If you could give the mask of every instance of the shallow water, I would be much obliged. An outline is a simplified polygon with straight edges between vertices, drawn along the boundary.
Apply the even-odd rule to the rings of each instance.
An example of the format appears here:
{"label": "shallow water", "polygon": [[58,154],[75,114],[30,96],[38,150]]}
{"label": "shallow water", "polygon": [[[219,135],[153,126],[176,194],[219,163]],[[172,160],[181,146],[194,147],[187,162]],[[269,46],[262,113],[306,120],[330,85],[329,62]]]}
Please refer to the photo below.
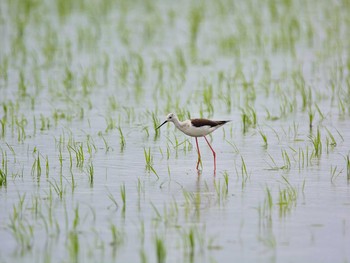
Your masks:
{"label": "shallow water", "polygon": [[[61,2],[41,1],[26,7],[19,2],[5,1],[1,3],[1,30],[5,36],[0,53],[0,121],[1,178],[5,178],[0,187],[0,262],[226,262],[234,260],[240,262],[312,262],[349,262],[350,224],[349,154],[350,138],[350,123],[348,34],[342,34],[349,29],[348,4],[322,2],[294,3],[220,1],[216,3],[198,2],[111,2],[107,0],[96,6],[93,1]],[[217,172],[213,172],[213,156],[204,139],[199,139],[202,156],[201,172],[195,169],[197,158],[194,139],[186,137],[171,124],[163,126],[158,135],[154,129],[171,110],[182,118],[201,117],[233,120],[209,136],[217,155]],[[198,33],[191,32],[198,21]],[[151,161],[147,166],[147,151]]]}

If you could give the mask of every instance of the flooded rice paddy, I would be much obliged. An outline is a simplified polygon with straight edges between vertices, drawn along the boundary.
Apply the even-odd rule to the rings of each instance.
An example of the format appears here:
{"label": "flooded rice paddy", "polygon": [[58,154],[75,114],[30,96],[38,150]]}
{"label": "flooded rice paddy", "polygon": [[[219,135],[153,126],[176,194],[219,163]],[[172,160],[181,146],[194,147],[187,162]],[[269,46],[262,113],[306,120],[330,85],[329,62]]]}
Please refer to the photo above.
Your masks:
{"label": "flooded rice paddy", "polygon": [[[350,1],[253,1],[181,1],[5,0],[0,2],[0,30],[2,38],[0,52],[0,262],[310,262],[350,262],[350,48]],[[212,154],[204,139],[199,139],[202,156],[201,171],[196,170],[197,156],[194,139],[184,135],[171,124],[155,129],[170,111],[176,113],[181,120],[192,117],[233,120],[209,136],[217,155],[217,171],[214,175]]]}

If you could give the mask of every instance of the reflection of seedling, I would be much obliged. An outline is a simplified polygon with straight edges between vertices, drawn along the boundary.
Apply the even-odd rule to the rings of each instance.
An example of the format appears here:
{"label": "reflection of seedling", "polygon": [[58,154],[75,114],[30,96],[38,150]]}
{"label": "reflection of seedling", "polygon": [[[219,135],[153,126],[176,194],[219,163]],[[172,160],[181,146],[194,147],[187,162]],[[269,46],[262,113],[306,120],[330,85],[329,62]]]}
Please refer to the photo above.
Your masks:
{"label": "reflection of seedling", "polygon": [[157,258],[157,262],[160,263],[165,263],[166,259],[166,249],[165,242],[161,237],[157,236],[156,235],[155,240],[156,254]]}
{"label": "reflection of seedling", "polygon": [[330,168],[331,178],[331,182],[333,183],[338,176],[343,172],[343,169],[339,171],[337,171],[337,166],[334,166],[334,168],[332,164]]}
{"label": "reflection of seedling", "polygon": [[150,172],[151,171],[155,174],[158,179],[159,177],[153,166],[153,155],[152,157],[150,149],[149,147],[148,152],[144,147],[144,154],[146,165],[146,170]]}
{"label": "reflection of seedling", "polygon": [[282,177],[286,184],[286,188],[282,189],[279,190],[279,201],[278,203],[280,216],[285,216],[287,212],[289,212],[292,208],[296,206],[298,195],[298,191],[296,187],[292,186],[286,177],[282,176]]}

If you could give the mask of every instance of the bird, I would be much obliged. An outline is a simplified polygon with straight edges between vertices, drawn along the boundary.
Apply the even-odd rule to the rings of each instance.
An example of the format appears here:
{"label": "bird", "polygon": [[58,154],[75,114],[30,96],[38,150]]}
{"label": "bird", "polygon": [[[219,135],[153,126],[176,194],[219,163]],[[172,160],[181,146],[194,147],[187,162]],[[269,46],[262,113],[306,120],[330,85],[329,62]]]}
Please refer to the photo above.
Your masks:
{"label": "bird", "polygon": [[196,168],[198,171],[199,164],[201,161],[201,156],[198,143],[198,137],[204,137],[207,143],[213,154],[214,160],[214,172],[216,172],[216,154],[214,150],[207,139],[206,136],[230,121],[231,120],[222,120],[218,121],[200,118],[188,119],[184,121],[180,121],[177,116],[177,115],[173,113],[169,113],[167,116],[165,121],[159,126],[155,129],[157,130],[165,124],[169,122],[174,123],[175,127],[187,135],[195,138],[196,142],[198,157]]}

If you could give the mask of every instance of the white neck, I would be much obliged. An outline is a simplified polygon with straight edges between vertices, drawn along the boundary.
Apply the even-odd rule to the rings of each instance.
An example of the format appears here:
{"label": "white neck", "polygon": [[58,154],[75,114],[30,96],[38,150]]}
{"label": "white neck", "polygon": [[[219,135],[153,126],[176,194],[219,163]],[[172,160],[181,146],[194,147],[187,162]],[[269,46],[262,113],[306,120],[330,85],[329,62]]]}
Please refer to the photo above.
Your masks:
{"label": "white neck", "polygon": [[174,117],[173,120],[174,125],[179,129],[181,130],[181,128],[183,124],[182,120],[181,122],[177,117]]}

